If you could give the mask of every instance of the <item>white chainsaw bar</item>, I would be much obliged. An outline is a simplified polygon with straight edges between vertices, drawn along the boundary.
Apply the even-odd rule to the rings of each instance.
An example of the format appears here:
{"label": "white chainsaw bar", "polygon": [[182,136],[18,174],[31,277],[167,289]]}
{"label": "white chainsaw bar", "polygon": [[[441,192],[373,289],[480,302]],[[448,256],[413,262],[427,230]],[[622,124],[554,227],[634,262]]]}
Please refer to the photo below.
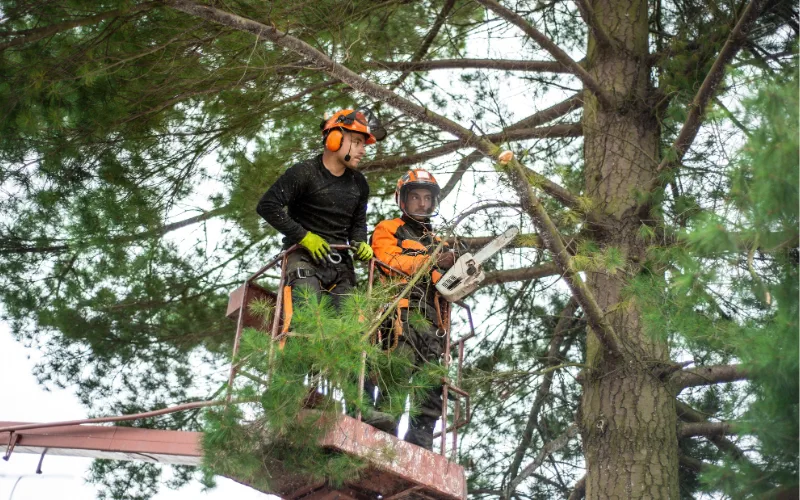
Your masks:
{"label": "white chainsaw bar", "polygon": [[517,226],[511,226],[500,235],[488,243],[474,255],[468,253],[462,254],[455,263],[435,285],[439,293],[450,302],[459,301],[476,290],[485,277],[481,264],[497,253],[514,239],[520,231]]}

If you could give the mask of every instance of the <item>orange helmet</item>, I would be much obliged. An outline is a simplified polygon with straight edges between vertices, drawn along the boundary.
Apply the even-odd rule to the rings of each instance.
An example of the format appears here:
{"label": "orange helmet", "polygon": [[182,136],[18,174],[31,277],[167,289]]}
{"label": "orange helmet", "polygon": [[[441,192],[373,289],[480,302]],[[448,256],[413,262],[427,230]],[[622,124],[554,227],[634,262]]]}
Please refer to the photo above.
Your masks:
{"label": "orange helmet", "polygon": [[[432,174],[425,170],[421,169],[412,169],[402,176],[398,181],[395,193],[395,200],[402,212],[410,216],[423,217],[429,217],[437,214],[438,204],[438,199],[440,192],[440,187]],[[408,194],[411,190],[420,188],[428,189],[431,193],[433,198],[433,203],[430,213],[422,214],[418,214],[408,213],[406,207]]]}
{"label": "orange helmet", "polygon": [[375,143],[377,139],[370,129],[370,123],[367,114],[361,110],[344,109],[335,113],[328,119],[322,122],[320,126],[323,135],[326,148],[332,151],[338,151],[341,147],[343,136],[341,130],[344,129],[351,131],[360,133],[366,135],[366,144],[370,145]]}

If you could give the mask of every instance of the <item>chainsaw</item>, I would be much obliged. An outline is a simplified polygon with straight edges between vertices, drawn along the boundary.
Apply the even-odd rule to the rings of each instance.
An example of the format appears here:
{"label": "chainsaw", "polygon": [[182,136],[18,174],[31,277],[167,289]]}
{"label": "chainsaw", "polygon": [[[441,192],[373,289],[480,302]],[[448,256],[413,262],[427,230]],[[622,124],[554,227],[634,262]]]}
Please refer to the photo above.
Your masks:
{"label": "chainsaw", "polygon": [[514,239],[519,232],[518,227],[512,226],[505,231],[478,251],[475,255],[468,253],[462,254],[454,264],[440,280],[435,285],[439,293],[449,302],[456,302],[474,292],[485,278],[485,274],[481,268],[481,264],[497,253]]}

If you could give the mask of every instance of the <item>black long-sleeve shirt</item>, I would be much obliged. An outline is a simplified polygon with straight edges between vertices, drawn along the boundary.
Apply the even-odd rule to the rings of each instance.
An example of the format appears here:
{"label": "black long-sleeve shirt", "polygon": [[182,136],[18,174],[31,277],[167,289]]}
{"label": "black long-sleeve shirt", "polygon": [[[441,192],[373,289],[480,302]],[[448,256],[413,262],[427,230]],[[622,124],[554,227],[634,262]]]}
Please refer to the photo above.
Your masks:
{"label": "black long-sleeve shirt", "polygon": [[332,244],[348,244],[354,241],[367,242],[366,214],[369,188],[365,177],[359,172],[347,167],[341,177],[334,176],[323,165],[322,154],[291,166],[269,189],[261,198],[256,211],[271,225],[285,236],[283,240],[284,248],[297,243],[310,231],[319,235]]}

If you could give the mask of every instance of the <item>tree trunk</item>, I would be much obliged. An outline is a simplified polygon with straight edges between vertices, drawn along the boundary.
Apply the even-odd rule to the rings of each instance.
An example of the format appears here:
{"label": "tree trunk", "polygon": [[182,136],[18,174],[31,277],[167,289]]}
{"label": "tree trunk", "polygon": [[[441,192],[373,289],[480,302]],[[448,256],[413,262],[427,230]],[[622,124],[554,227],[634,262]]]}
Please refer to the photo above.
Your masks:
{"label": "tree trunk", "polygon": [[595,209],[604,211],[612,222],[596,232],[600,245],[619,249],[626,260],[625,268],[613,274],[606,272],[587,273],[587,283],[616,331],[625,352],[625,358],[607,355],[593,334],[587,340],[587,362],[591,368],[586,371],[579,419],[586,461],[586,499],[675,499],[679,497],[678,474],[678,451],[674,397],[653,372],[654,367],[669,360],[666,338],[657,338],[644,331],[635,299],[624,300],[623,291],[628,279],[636,274],[646,246],[637,236],[642,223],[635,213],[639,191],[646,188],[654,176],[658,162],[659,126],[648,104],[652,88],[648,60],[648,13],[646,0],[589,0],[597,23],[617,47],[600,44],[594,36],[589,36],[588,70],[615,101],[615,109],[603,109],[591,95],[586,96],[584,112],[586,195],[591,198]]}

